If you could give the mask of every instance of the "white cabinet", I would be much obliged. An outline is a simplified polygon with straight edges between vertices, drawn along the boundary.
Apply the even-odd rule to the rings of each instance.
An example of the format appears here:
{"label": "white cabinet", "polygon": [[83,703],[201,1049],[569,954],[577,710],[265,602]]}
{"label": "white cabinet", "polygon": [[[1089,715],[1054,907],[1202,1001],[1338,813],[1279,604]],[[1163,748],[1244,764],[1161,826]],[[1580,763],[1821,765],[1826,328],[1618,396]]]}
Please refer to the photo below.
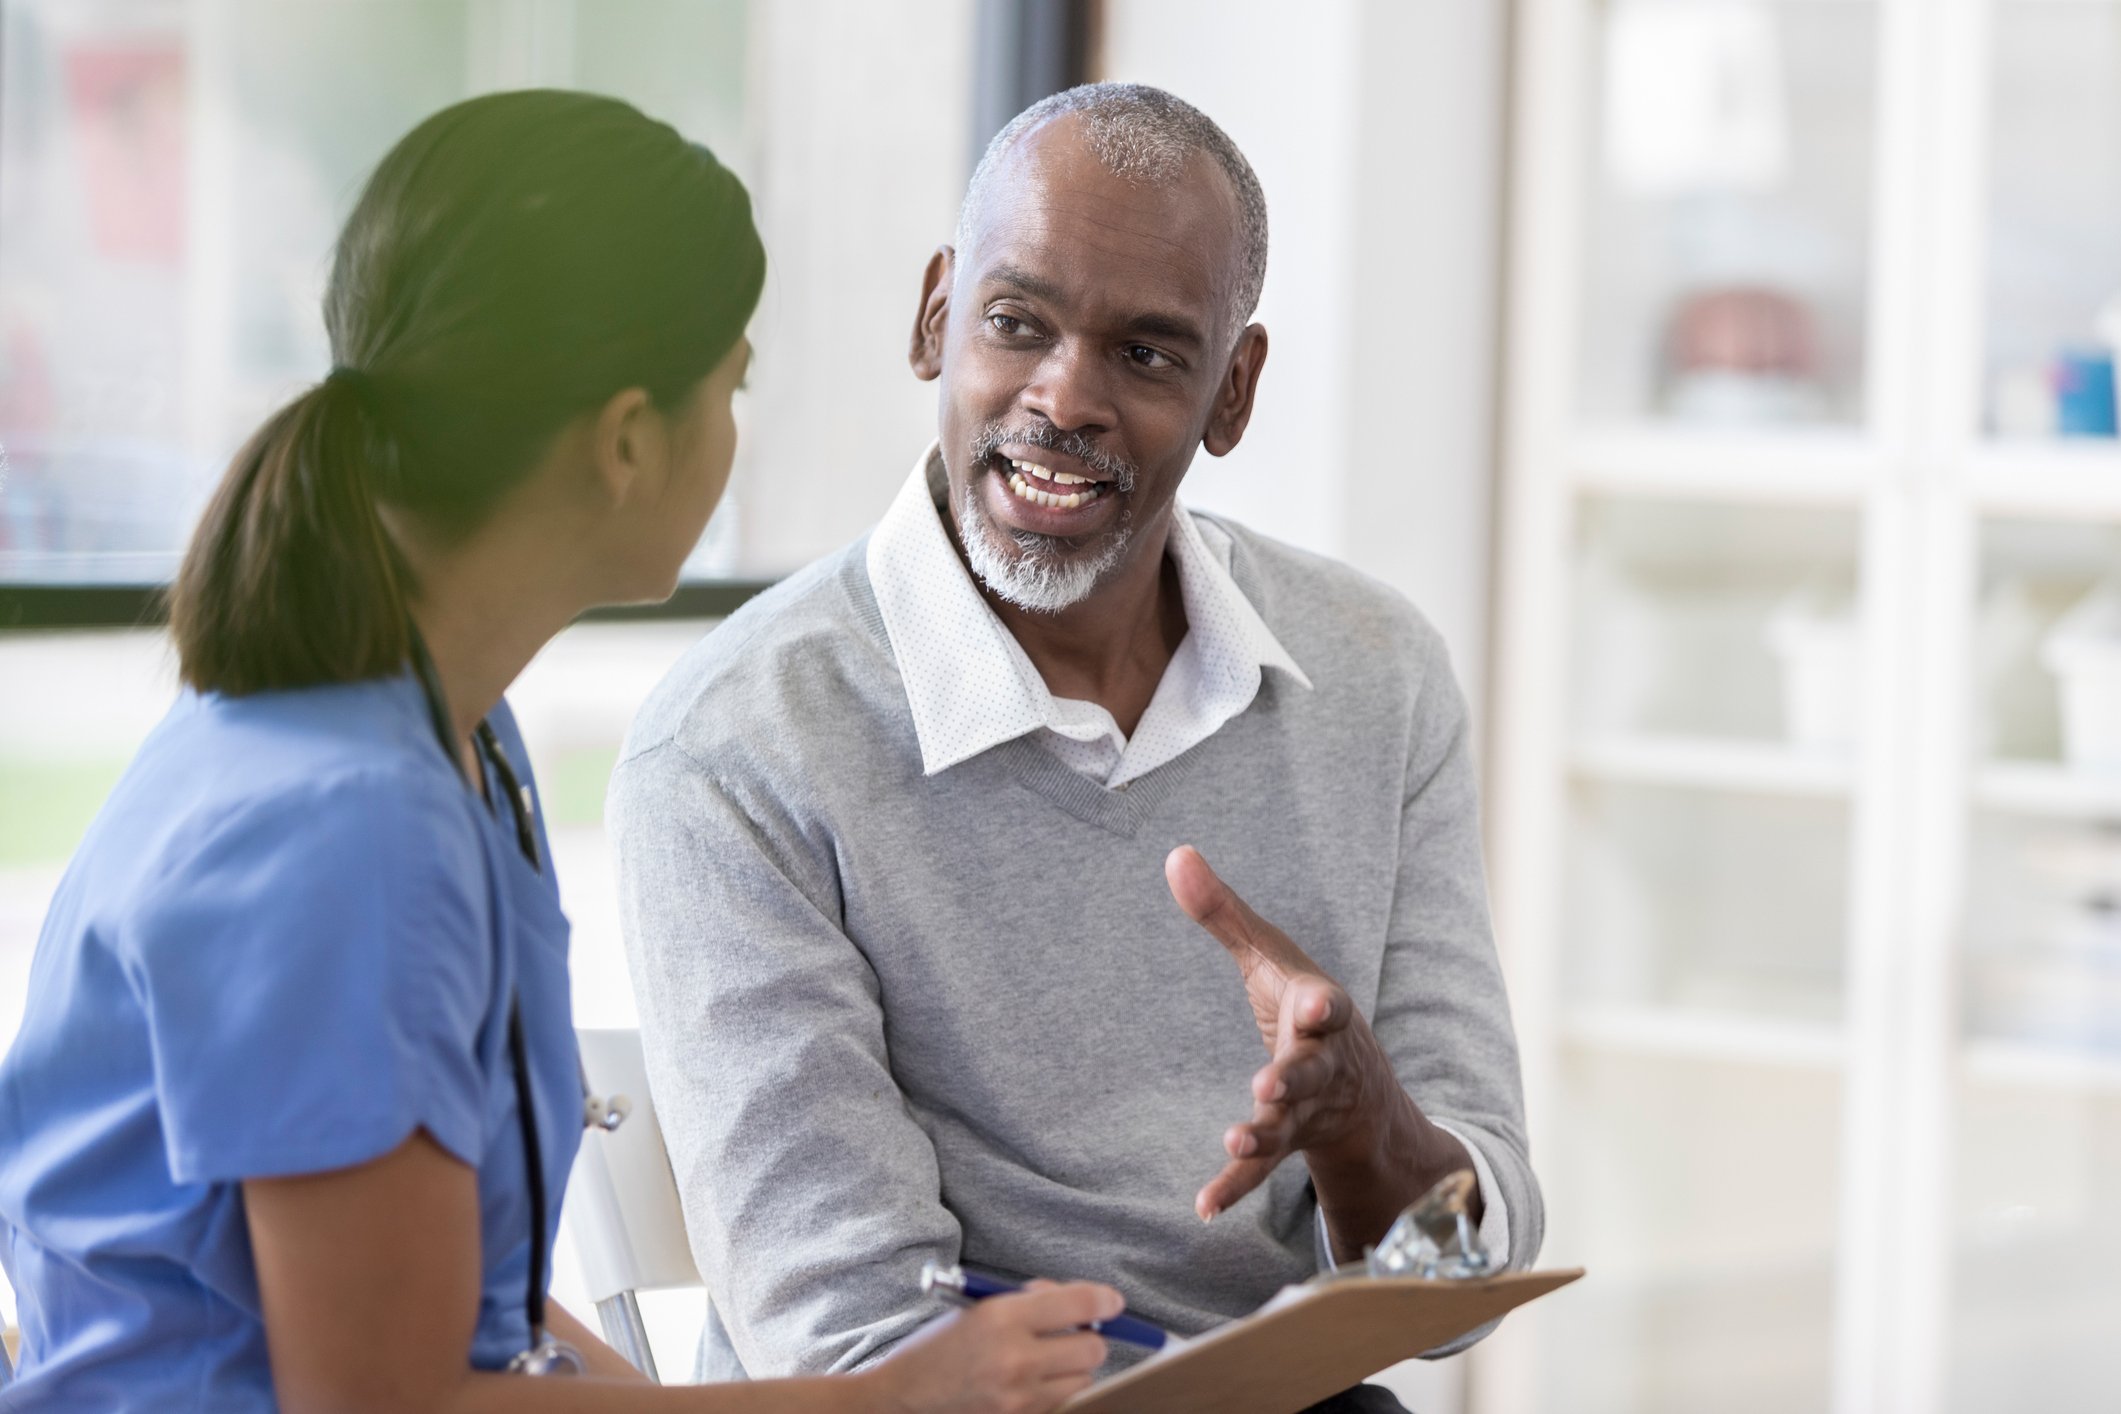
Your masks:
{"label": "white cabinet", "polygon": [[1475,1356],[1480,1411],[2108,1411],[2121,1371],[2121,783],[2066,712],[2049,642],[2067,613],[2121,573],[2121,440],[2114,436],[2112,327],[2121,295],[2121,3],[2116,0],[1525,0],[1519,7],[1493,843],[1496,910],[1524,1040],[1534,1152],[1551,1203],[1547,1262],[1589,1265],[1590,1280],[1515,1318]]}

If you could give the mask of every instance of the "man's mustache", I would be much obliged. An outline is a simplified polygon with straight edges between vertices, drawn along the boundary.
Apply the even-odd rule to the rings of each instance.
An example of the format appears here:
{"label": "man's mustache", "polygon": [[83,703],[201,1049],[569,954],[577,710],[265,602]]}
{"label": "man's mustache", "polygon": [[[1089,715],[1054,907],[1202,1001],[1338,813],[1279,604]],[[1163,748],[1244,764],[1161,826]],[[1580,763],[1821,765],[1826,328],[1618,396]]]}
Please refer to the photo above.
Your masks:
{"label": "man's mustache", "polygon": [[1081,432],[1062,432],[1049,422],[1040,421],[1013,428],[997,423],[987,424],[973,440],[971,450],[975,462],[990,461],[1001,446],[1012,444],[1052,451],[1074,458],[1099,475],[1110,479],[1117,490],[1123,493],[1133,491],[1138,470],[1134,464],[1107,451]]}

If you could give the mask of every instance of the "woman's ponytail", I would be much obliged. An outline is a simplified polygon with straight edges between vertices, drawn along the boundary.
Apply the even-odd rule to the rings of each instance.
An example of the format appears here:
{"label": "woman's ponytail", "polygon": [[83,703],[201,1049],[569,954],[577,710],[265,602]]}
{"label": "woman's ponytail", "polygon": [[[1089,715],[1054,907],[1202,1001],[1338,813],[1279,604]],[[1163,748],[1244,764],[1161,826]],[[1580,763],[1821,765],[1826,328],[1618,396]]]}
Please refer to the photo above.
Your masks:
{"label": "woman's ponytail", "polygon": [[391,675],[399,671],[409,652],[408,566],[380,520],[374,483],[394,476],[396,453],[362,374],[342,368],[275,414],[239,453],[201,518],[172,590],[171,619],[184,682],[193,689],[230,695]]}

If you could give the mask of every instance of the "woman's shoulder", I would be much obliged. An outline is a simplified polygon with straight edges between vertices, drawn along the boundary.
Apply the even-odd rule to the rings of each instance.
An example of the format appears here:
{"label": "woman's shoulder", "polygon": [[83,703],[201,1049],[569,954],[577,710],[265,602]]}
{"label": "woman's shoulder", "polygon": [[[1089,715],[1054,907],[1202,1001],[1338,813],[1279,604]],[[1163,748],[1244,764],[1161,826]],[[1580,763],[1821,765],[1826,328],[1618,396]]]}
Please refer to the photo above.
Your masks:
{"label": "woman's shoulder", "polygon": [[224,881],[232,872],[287,883],[339,875],[364,875],[378,887],[404,887],[400,869],[447,878],[468,865],[477,877],[479,844],[470,797],[421,719],[418,689],[408,682],[380,680],[234,698],[184,693],[144,744],[97,816],[76,859],[76,870],[92,878],[101,897],[139,904],[203,881]]}
{"label": "woman's shoulder", "polygon": [[[143,751],[82,857],[109,890],[74,889],[88,926],[71,931],[108,939],[154,1034],[158,1104],[173,1175],[186,1184],[311,1171],[366,1161],[423,1126],[466,1163],[482,1153],[480,1036],[493,1019],[508,971],[495,945],[493,880],[477,803],[420,720],[421,698],[378,683],[340,688],[182,701]],[[345,1091],[344,1075],[363,1077],[357,1092]]]}
{"label": "woman's shoulder", "polygon": [[233,697],[185,692],[144,745],[129,774],[152,777],[162,790],[181,789],[183,797],[209,809],[266,809],[340,792],[356,808],[366,799],[380,806],[395,802],[419,807],[464,796],[460,780],[433,736],[417,686],[409,678],[376,680]]}

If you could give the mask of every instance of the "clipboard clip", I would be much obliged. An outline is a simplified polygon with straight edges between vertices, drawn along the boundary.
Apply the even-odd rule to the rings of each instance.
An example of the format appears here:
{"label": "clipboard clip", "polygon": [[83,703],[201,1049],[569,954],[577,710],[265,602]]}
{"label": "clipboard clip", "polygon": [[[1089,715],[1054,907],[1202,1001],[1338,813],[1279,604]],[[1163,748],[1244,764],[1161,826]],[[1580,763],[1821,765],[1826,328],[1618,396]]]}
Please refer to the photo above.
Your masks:
{"label": "clipboard clip", "polygon": [[1449,1174],[1401,1214],[1377,1245],[1365,1250],[1365,1266],[1372,1277],[1412,1277],[1447,1280],[1470,1280],[1492,1275],[1493,1261],[1477,1243],[1468,1205],[1478,1183],[1472,1170],[1464,1169]]}

